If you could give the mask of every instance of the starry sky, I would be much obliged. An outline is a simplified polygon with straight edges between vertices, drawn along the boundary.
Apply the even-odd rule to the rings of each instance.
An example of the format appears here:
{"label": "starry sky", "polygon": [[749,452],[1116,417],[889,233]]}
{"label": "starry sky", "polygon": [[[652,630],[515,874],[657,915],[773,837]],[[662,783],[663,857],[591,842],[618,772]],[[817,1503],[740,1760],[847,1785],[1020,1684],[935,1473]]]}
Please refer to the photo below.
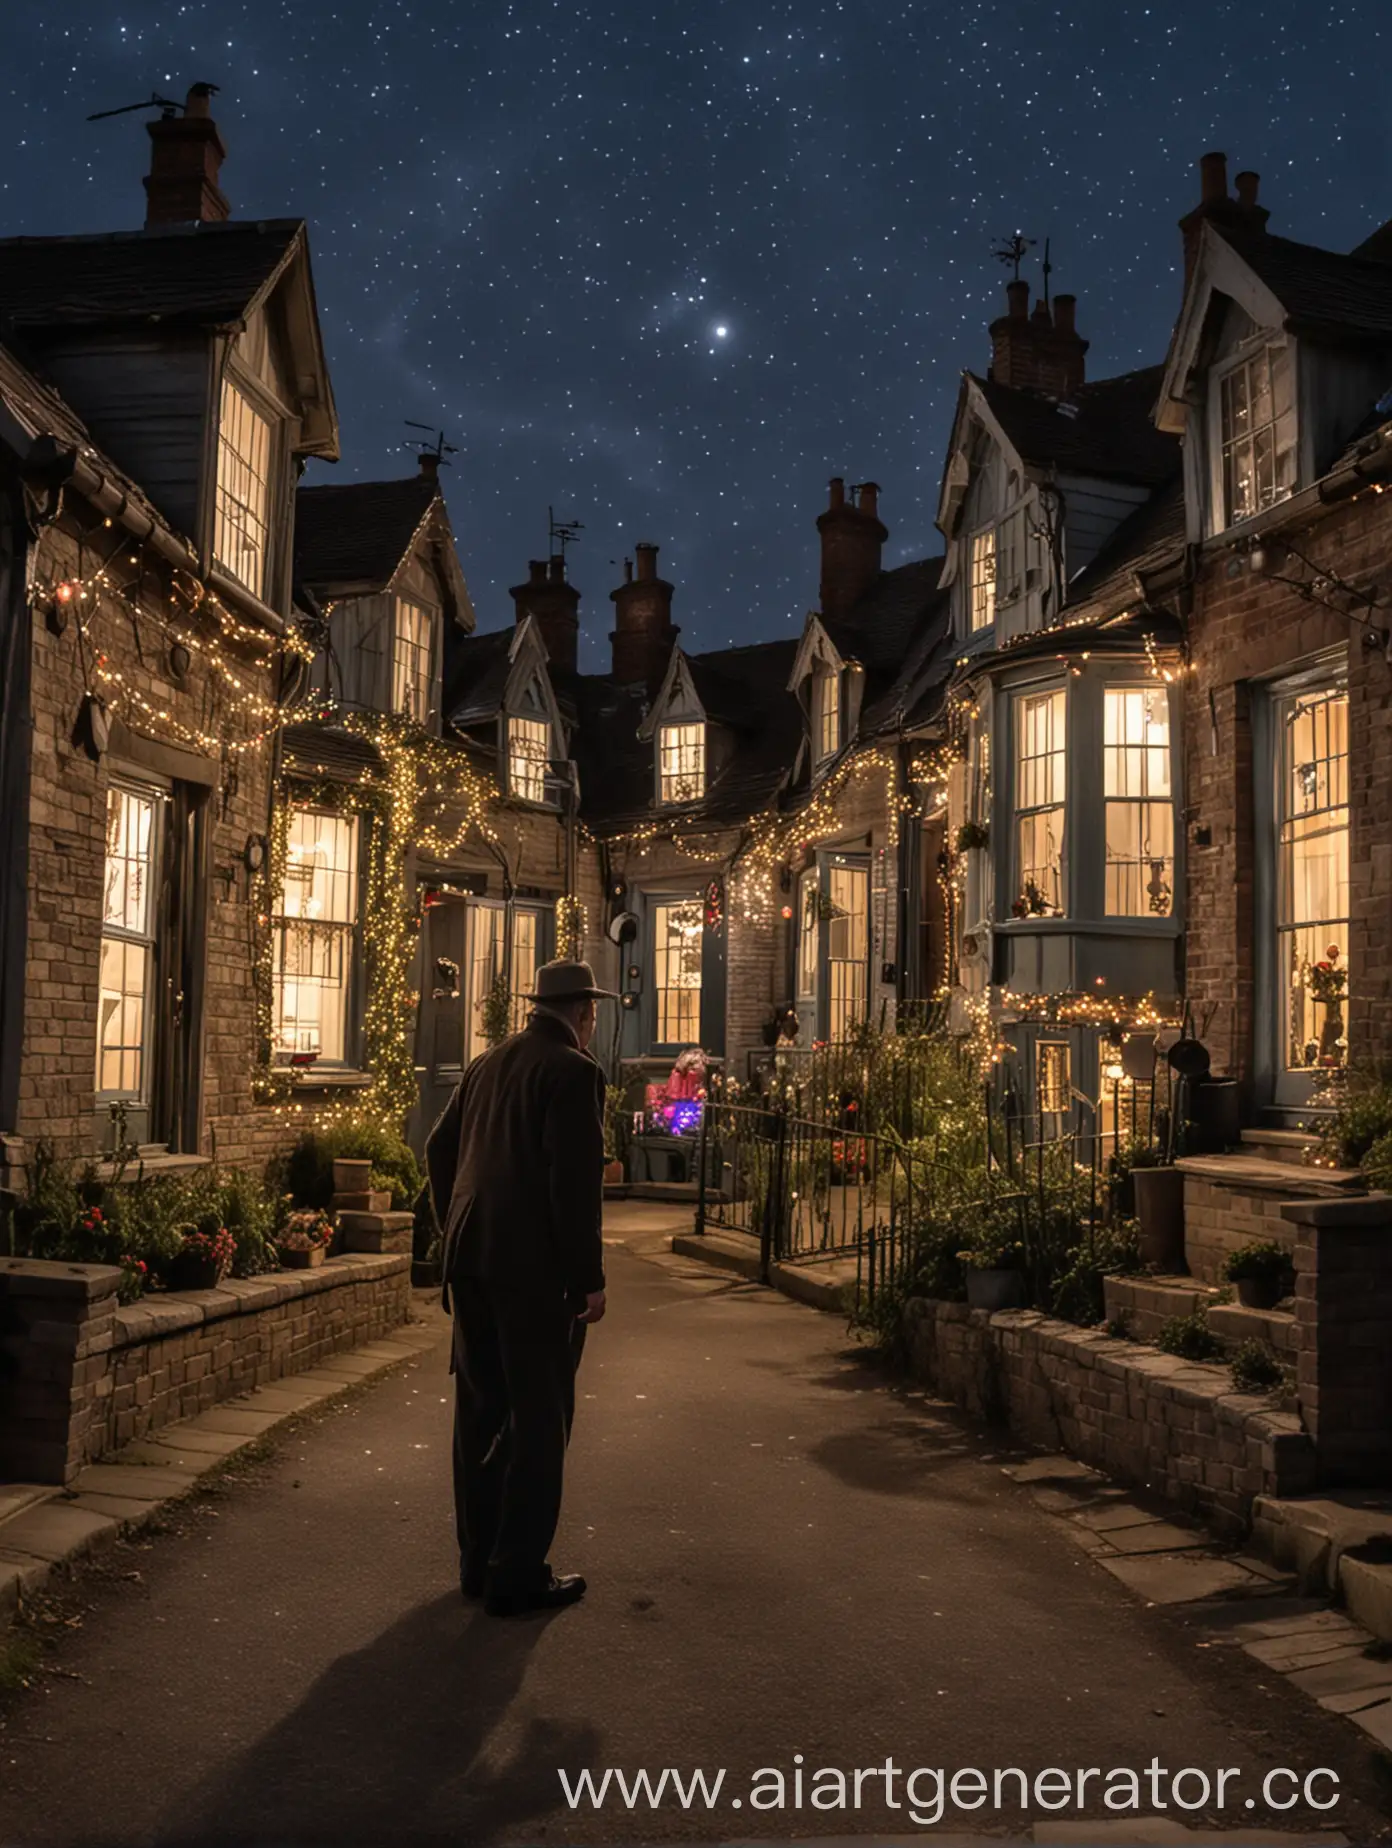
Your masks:
{"label": "starry sky", "polygon": [[305,215],[342,428],[343,461],[309,479],[373,479],[412,471],[405,418],[440,425],[457,446],[446,494],[481,629],[512,620],[506,589],[547,546],[547,509],[584,524],[569,570],[582,592],[582,667],[606,666],[611,590],[636,539],[657,542],[686,646],[701,649],[789,634],[817,600],[816,518],[831,474],[881,483],[887,566],[936,553],[935,497],[960,371],[984,368],[1005,274],[992,250],[1016,229],[1052,248],[1054,290],[1075,292],[1091,378],[1160,360],[1179,293],[1179,215],[1198,198],[1196,159],[1211,146],[1260,174],[1272,232],[1346,249],[1392,213],[1385,91],[1392,22],[1384,0],[1155,0],[843,0],[335,0],[65,0],[61,8],[6,7],[0,89],[0,235],[87,232],[139,226],[148,144],[139,115],[88,125],[86,114],[206,79],[223,87],[214,110],[230,152],[222,180],[235,216]]}

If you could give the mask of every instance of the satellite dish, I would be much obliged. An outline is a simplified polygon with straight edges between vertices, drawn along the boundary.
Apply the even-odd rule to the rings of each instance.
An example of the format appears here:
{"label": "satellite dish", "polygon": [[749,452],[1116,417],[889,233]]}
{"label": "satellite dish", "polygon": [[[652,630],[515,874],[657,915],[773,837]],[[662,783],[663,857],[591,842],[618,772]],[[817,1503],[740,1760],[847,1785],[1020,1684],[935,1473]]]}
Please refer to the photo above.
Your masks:
{"label": "satellite dish", "polygon": [[630,911],[623,911],[615,915],[607,924],[606,931],[610,941],[617,945],[622,945],[632,942],[637,938],[639,930],[639,918]]}

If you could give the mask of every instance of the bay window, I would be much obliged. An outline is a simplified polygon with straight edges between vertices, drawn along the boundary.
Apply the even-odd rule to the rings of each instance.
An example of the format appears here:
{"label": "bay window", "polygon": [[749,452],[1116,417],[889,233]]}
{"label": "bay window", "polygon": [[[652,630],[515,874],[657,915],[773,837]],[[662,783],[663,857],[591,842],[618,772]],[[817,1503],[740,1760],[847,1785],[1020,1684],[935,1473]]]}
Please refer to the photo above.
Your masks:
{"label": "bay window", "polygon": [[1108,687],[1104,693],[1105,912],[1107,916],[1170,916],[1174,899],[1174,816],[1172,786],[1169,699],[1163,685],[1147,687]]}
{"label": "bay window", "polygon": [[163,797],[159,791],[113,785],[108,789],[96,1062],[96,1091],[100,1100],[140,1101],[148,1096],[156,933],[157,818]]}
{"label": "bay window", "polygon": [[539,804],[547,802],[546,776],[549,760],[549,725],[543,720],[513,717],[507,720],[508,740],[509,787],[513,795],[527,801]]}
{"label": "bay window", "polygon": [[994,624],[995,616],[997,572],[995,529],[988,529],[972,536],[970,540],[968,590],[970,627],[973,634]]}
{"label": "bay window", "polygon": [[280,909],[274,920],[274,965],[273,1046],[277,1055],[312,1054],[327,1065],[348,1063],[350,1004],[359,916],[357,818],[322,810],[295,809],[290,817]]}
{"label": "bay window", "polygon": [[1066,796],[1067,696],[1063,687],[1017,694],[1014,701],[1015,728],[1016,896],[1015,915],[1062,915],[1064,904],[1062,860]]}
{"label": "bay window", "polygon": [[1228,526],[1256,514],[1288,496],[1295,489],[1297,474],[1296,426],[1292,353],[1287,343],[1276,341],[1262,346],[1219,373],[1217,410],[1224,520]]}
{"label": "bay window", "polygon": [[659,798],[662,804],[683,804],[701,800],[705,794],[706,778],[706,729],[704,723],[699,721],[664,724],[659,731]]}
{"label": "bay window", "polygon": [[653,906],[654,987],[656,1010],[654,1041],[662,1046],[699,1042],[704,922],[703,906],[699,899],[662,900]]}
{"label": "bay window", "polygon": [[430,712],[432,685],[432,619],[430,610],[398,597],[395,604],[393,659],[392,711],[405,715],[418,724],[425,725]]}
{"label": "bay window", "polygon": [[218,437],[214,538],[214,560],[257,597],[265,595],[269,538],[272,447],[272,426],[231,379],[224,376],[221,389]]}

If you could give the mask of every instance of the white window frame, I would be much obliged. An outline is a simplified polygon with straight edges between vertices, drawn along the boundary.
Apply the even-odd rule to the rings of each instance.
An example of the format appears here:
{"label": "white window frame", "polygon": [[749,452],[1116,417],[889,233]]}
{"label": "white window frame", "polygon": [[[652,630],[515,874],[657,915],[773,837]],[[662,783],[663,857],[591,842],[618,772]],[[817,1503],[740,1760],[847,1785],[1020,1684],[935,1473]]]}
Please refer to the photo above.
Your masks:
{"label": "white window frame", "polygon": [[[274,936],[272,1032],[273,1057],[285,1064],[297,1054],[318,1052],[315,1068],[351,1067],[355,983],[358,958],[361,915],[360,895],[361,821],[358,816],[314,805],[292,807],[286,873],[272,925]],[[304,817],[333,823],[326,837],[336,845],[347,843],[345,863],[330,862],[325,869],[332,884],[329,912],[323,912],[323,899],[313,897],[314,873],[297,879],[303,889],[291,909],[292,866],[297,864],[296,823]],[[332,1017],[333,1031],[325,1033],[326,1012],[322,999],[314,1010],[287,1009],[287,990],[303,987],[339,997]],[[329,980],[315,970],[316,959],[324,968],[337,961],[337,980]],[[293,945],[298,966],[291,968]]]}
{"label": "white window frame", "polygon": [[707,727],[704,719],[680,719],[663,723],[658,729],[657,749],[658,799],[662,806],[678,806],[698,802],[704,798],[707,784]]}
{"label": "white window frame", "polygon": [[[1258,517],[1288,498],[1299,488],[1300,472],[1296,344],[1266,329],[1247,340],[1211,368],[1209,376],[1209,412],[1211,500],[1214,510],[1213,531],[1224,531]],[[1257,437],[1269,431],[1272,445],[1273,491],[1270,498],[1239,513],[1232,506],[1229,479],[1229,453],[1243,442],[1252,449],[1254,470]],[[1270,419],[1240,438],[1228,435],[1225,408],[1230,381],[1239,373],[1259,363],[1267,364],[1271,411]],[[1278,409],[1273,353],[1283,353],[1291,398],[1284,411]],[[1291,456],[1289,481],[1281,487],[1276,480],[1279,456],[1285,452]],[[1287,450],[1277,449],[1277,438],[1283,418],[1289,419]]]}
{"label": "white window frame", "polygon": [[[159,921],[161,825],[168,793],[162,788],[114,778],[107,789],[107,851],[104,858],[103,907],[99,954],[101,966],[106,962],[107,944],[122,946],[123,961],[134,952],[143,962],[142,998],[135,1042],[122,1035],[113,1045],[106,1040],[107,1021],[124,1018],[126,998],[133,992],[123,984],[119,990],[103,988],[99,969],[99,1010],[96,1035],[95,1094],[98,1101],[148,1102],[149,1093]],[[107,916],[114,869],[110,848],[113,804],[143,804],[148,810],[149,841],[143,857],[122,853],[116,858],[128,868],[139,865],[144,886],[143,905],[139,923],[119,922]],[[106,1057],[115,1053],[122,1078],[127,1057],[136,1061],[135,1083],[103,1084],[103,1068]],[[103,1014],[107,997],[116,997],[115,1014]],[[122,913],[130,916],[129,893],[123,893]]]}
{"label": "white window frame", "polygon": [[[1168,689],[1163,683],[1152,681],[1111,681],[1102,686],[1103,810],[1103,916],[1110,918],[1144,917],[1167,919],[1174,915],[1176,896],[1174,753],[1174,715]],[[1128,742],[1108,743],[1108,715],[1112,700],[1138,696],[1158,702],[1165,716],[1164,746]],[[1114,809],[1141,810],[1139,834],[1145,841],[1145,810],[1162,810],[1167,818],[1168,840],[1166,852],[1141,852],[1137,858],[1111,858],[1110,823]],[[1139,752],[1140,792],[1112,793],[1113,770],[1119,763],[1129,784],[1129,756]],[[1150,875],[1137,886],[1147,902],[1129,907],[1112,901],[1114,884],[1121,888],[1118,896],[1126,896],[1126,887],[1136,884],[1144,867]],[[1162,784],[1152,791],[1150,781],[1156,755],[1163,758]],[[1168,888],[1163,905],[1156,902],[1166,881]],[[1125,869],[1136,868],[1137,879],[1131,878]]]}
{"label": "white window frame", "polygon": [[990,525],[970,534],[967,540],[967,613],[969,634],[975,635],[993,627],[996,619],[997,583],[997,534],[995,525]]}
{"label": "white window frame", "polygon": [[840,864],[834,859],[827,868],[827,916],[824,935],[827,984],[827,1037],[832,1044],[843,1043],[868,1018],[870,935],[870,868],[863,864]]}
{"label": "white window frame", "polygon": [[812,692],[815,756],[815,763],[819,768],[834,758],[841,748],[843,712],[841,674],[825,663],[819,663],[813,673]]}
{"label": "white window frame", "polygon": [[[704,976],[704,909],[701,897],[665,896],[652,900],[653,1017],[653,1044],[658,1047],[680,1047],[700,1043],[701,1007]],[[695,980],[690,969],[673,965],[681,955],[683,943],[695,941]],[[684,922],[673,926],[671,920],[679,913]]]}
{"label": "white window frame", "polygon": [[[1028,869],[1024,849],[1025,825],[1041,816],[1057,815],[1057,892],[1049,910],[1037,915],[1063,917],[1069,912],[1067,847],[1070,713],[1067,686],[1057,683],[1042,683],[1011,689],[1009,712],[1011,731],[1011,781],[1013,902],[1024,894],[1027,874],[1040,870],[1037,855]],[[1045,700],[1058,703],[1053,710],[1061,708],[1062,738],[1056,742],[1051,734],[1048,749],[1026,758],[1022,749],[1025,704]],[[1053,768],[1048,771],[1050,801],[1026,801],[1025,763],[1042,764],[1056,758],[1061,768],[1062,788],[1053,789]]]}
{"label": "white window frame", "polygon": [[274,485],[277,475],[277,423],[242,380],[225,371],[221,383],[216,454],[213,557],[217,564],[256,597],[265,598],[271,560]]}
{"label": "white window frame", "polygon": [[434,613],[431,607],[398,595],[394,601],[392,665],[392,711],[406,716],[423,727],[431,716],[434,685]]}
{"label": "white window frame", "polygon": [[506,715],[508,754],[508,789],[515,798],[539,806],[550,806],[547,785],[547,777],[550,761],[551,729],[548,721],[531,715]]}

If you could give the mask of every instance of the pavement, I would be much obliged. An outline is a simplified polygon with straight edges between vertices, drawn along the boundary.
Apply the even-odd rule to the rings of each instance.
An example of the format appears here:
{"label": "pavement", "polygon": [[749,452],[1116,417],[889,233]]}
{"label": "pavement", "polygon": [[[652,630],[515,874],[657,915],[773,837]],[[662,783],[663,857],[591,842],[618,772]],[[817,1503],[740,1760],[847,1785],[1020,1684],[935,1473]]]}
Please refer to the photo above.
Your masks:
{"label": "pavement", "polygon": [[[917,1838],[914,1820],[867,1777],[860,1808],[796,1806],[797,1779],[885,1765],[1026,1773],[1025,1801],[1007,1778],[1002,1809],[946,1804],[935,1839],[1126,1842],[1392,1840],[1389,1761],[1374,1739],[1319,1699],[1327,1663],[1375,1687],[1386,1665],[1345,1629],[1327,1638],[1327,1599],[1297,1597],[1279,1574],[1166,1604],[1127,1586],[1081,1533],[1100,1538],[1118,1563],[1192,1556],[1188,1542],[1129,1552],[1106,1536],[1166,1519],[1154,1509],[1109,1522],[1121,1499],[1099,1478],[1069,1489],[1062,1459],[1032,1459],[879,1371],[835,1318],[669,1251],[672,1208],[625,1201],[610,1209],[611,1313],[587,1342],[557,1566],[591,1578],[584,1604],[549,1619],[503,1624],[460,1602],[451,1540],[447,1344],[438,1324],[384,1372],[264,1433],[130,1537],[108,1541],[28,1619],[45,1666],[0,1709],[0,1841],[6,1844],[391,1843]],[[1105,1773],[1148,1768],[1195,1768],[1184,1792],[1109,1814]],[[715,1807],[648,1802],[630,1780],[667,1769],[726,1773]],[[559,1773],[622,1771],[603,1807],[565,1802]],[[1059,1806],[1050,1768],[1097,1769],[1082,1806]],[[1317,1766],[1338,1774],[1338,1805],[1317,1810],[1297,1794]],[[1237,1767],[1223,1806],[1198,1798],[1198,1773]],[[784,1807],[757,1807],[775,1786],[760,1768],[783,1774]]]}

